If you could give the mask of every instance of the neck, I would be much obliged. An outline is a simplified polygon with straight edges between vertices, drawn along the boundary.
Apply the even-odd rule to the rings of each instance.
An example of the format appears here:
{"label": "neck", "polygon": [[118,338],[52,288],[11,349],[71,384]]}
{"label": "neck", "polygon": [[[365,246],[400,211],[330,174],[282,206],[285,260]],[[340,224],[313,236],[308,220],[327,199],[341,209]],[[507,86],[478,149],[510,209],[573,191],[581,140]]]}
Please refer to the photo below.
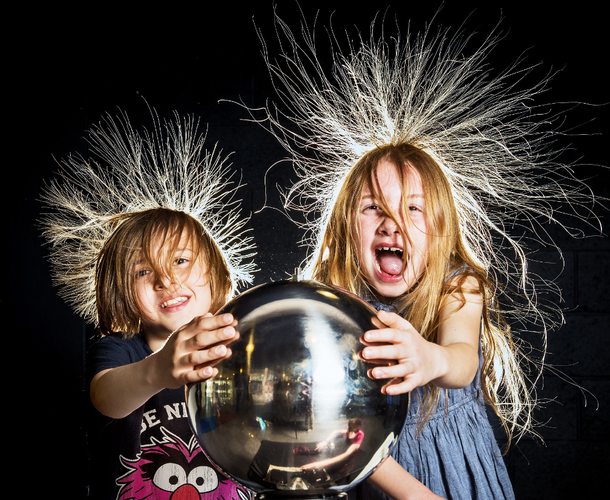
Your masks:
{"label": "neck", "polygon": [[168,339],[171,334],[164,337],[163,335],[157,334],[148,330],[142,331],[142,335],[145,341],[152,351],[155,352],[159,350],[164,346]]}

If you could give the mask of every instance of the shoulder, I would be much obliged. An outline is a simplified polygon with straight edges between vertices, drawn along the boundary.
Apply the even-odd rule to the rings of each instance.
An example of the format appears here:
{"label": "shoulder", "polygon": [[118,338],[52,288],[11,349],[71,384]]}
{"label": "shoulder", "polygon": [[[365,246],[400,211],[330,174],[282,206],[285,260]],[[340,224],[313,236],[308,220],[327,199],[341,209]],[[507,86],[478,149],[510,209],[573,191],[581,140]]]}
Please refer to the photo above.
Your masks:
{"label": "shoulder", "polygon": [[472,267],[466,264],[463,264],[457,267],[452,267],[447,270],[445,281],[445,295],[464,294],[482,295],[483,293],[486,280]]}
{"label": "shoulder", "polygon": [[445,320],[450,317],[454,316],[458,313],[474,317],[479,319],[482,313],[486,295],[485,288],[485,280],[478,275],[472,268],[464,265],[448,274],[444,291],[440,306],[440,311],[441,319]]}
{"label": "shoulder", "polygon": [[91,346],[87,352],[87,361],[89,376],[90,378],[100,371],[111,368],[114,368],[139,361],[150,355],[152,352],[142,337],[138,335],[130,339],[124,339],[111,336],[106,336],[102,337]]}
{"label": "shoulder", "polygon": [[104,336],[100,338],[91,346],[90,350],[121,350],[135,353],[143,351],[143,352],[150,351],[145,341],[142,336],[137,335],[129,339],[112,336]]}

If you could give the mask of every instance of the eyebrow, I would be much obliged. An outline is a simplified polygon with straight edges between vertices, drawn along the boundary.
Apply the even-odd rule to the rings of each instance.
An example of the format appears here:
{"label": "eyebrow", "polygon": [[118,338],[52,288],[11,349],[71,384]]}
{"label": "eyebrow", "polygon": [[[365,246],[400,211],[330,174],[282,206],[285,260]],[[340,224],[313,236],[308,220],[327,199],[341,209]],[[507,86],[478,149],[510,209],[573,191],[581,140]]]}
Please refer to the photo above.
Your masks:
{"label": "eyebrow", "polygon": [[146,259],[145,259],[141,257],[135,262],[135,265],[141,265],[147,263]]}
{"label": "eyebrow", "polygon": [[[374,194],[370,193],[365,193],[361,195],[361,200],[370,199],[377,199],[377,198]],[[409,194],[407,198],[410,199],[418,198],[425,199],[425,195],[423,194]]]}
{"label": "eyebrow", "polygon": [[[180,247],[175,250],[175,254],[181,254],[187,251],[190,251],[191,253],[195,253],[191,247]],[[137,265],[141,265],[142,264],[147,263],[146,259],[142,258],[141,258],[137,260],[135,264]]]}

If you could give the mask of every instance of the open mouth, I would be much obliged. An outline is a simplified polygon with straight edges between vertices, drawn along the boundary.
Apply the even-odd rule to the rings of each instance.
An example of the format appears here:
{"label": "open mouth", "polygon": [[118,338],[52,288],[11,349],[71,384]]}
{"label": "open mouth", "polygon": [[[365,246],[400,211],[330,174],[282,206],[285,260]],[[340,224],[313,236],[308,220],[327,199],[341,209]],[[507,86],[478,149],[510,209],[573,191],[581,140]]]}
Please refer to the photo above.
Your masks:
{"label": "open mouth", "polygon": [[380,274],[395,277],[401,277],[403,273],[403,249],[396,247],[382,246],[375,249],[375,263],[377,270]]}

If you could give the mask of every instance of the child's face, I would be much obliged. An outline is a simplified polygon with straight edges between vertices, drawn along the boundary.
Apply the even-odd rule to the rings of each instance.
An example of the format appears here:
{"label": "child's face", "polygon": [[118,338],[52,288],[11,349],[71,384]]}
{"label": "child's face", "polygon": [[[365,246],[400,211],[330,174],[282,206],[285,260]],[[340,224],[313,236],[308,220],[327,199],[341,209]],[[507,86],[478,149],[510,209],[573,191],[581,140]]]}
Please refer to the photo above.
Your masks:
{"label": "child's face", "polygon": [[176,278],[174,283],[166,276],[158,276],[144,259],[136,265],[136,287],[138,302],[142,311],[143,330],[145,335],[164,340],[175,330],[191,321],[195,317],[208,313],[212,302],[210,284],[200,259],[197,259],[193,252],[186,243],[186,238],[183,238],[170,264]]}
{"label": "child's face", "polygon": [[[361,267],[370,283],[381,296],[394,298],[403,294],[411,288],[423,271],[426,262],[427,254],[426,222],[424,217],[425,205],[424,193],[420,177],[414,168],[405,173],[407,205],[409,211],[408,215],[402,214],[403,196],[399,174],[396,167],[391,163],[384,161],[378,165],[377,174],[379,183],[376,189],[384,195],[387,204],[401,225],[402,230],[408,237],[405,249],[399,228],[390,217],[386,215],[367,186],[363,191],[359,208],[359,222],[360,238],[358,252]],[[406,265],[403,265],[403,251],[407,254]]]}

